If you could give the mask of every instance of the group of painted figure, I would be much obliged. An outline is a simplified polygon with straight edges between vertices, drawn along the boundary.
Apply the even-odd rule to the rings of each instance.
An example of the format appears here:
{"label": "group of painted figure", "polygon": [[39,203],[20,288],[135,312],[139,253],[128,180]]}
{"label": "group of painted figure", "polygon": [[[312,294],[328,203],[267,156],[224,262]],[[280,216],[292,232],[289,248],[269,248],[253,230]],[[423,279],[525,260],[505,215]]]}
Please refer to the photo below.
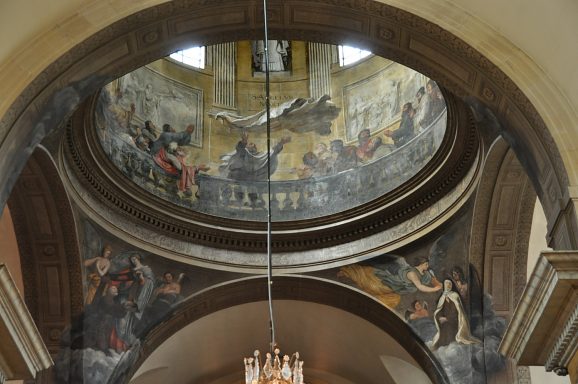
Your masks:
{"label": "group of painted figure", "polygon": [[392,152],[397,148],[401,147],[432,124],[445,108],[445,102],[442,94],[436,83],[430,80],[425,87],[420,87],[416,94],[415,107],[413,102],[408,102],[403,105],[399,127],[395,129],[387,129],[383,132],[384,138],[377,136],[372,137],[370,129],[362,129],[357,136],[357,145],[347,145],[340,139],[333,140],[329,143],[329,147],[324,143],[319,143],[315,146],[315,150],[305,153],[303,157],[303,165],[295,170],[299,179],[326,176],[357,167],[359,165],[384,156]]}
{"label": "group of painted figure", "polygon": [[[416,328],[430,327],[431,331],[426,329],[423,338],[430,343],[432,349],[436,349],[454,342],[465,344],[477,344],[481,341],[472,335],[463,302],[469,299],[468,286],[462,269],[456,266],[452,269],[451,276],[443,280],[443,284],[439,282],[430,268],[428,259],[424,258],[417,259],[413,265],[409,265],[398,257],[397,263],[389,263],[381,265],[363,265],[355,264],[341,268],[337,276],[352,282],[361,289],[373,296],[391,309],[395,309],[400,302],[401,296],[418,292],[429,293],[442,292],[438,299],[432,316],[429,311],[426,300],[415,300],[411,303],[411,307],[405,314],[405,318],[410,324],[423,323]],[[433,318],[433,327],[430,326]]]}
{"label": "group of painted figure", "polygon": [[156,323],[181,299],[181,284],[185,274],[180,274],[176,280],[171,272],[164,272],[162,279],[156,279],[153,270],[143,263],[141,254],[134,252],[125,252],[113,258],[111,245],[105,245],[100,255],[85,259],[84,264],[87,271],[87,286],[85,298],[84,327],[84,333],[82,339],[82,347],[95,349],[107,352],[112,350],[118,353],[127,350],[143,332]]}

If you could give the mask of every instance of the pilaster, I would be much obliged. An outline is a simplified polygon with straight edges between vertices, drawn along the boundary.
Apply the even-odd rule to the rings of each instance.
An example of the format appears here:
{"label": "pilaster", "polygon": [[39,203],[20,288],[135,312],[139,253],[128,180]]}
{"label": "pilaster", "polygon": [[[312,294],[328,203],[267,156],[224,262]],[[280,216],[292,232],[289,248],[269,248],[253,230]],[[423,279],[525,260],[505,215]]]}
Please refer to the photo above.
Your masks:
{"label": "pilaster", "polygon": [[48,368],[53,364],[52,360],[17,288],[9,273],[7,267],[0,263],[0,383],[9,379],[26,379],[35,378],[38,372]]}
{"label": "pilaster", "polygon": [[578,249],[578,186],[569,186],[563,197],[560,201],[559,208],[552,211],[548,218],[548,243],[549,247],[559,250]]}
{"label": "pilaster", "polygon": [[331,96],[331,74],[332,50],[332,46],[327,44],[309,42],[308,45],[309,69],[310,81],[309,79],[310,97],[316,99],[325,95]]}
{"label": "pilaster", "polygon": [[235,99],[236,67],[236,42],[230,42],[211,46],[212,54],[212,59],[214,71],[214,106],[230,109],[236,109]]}

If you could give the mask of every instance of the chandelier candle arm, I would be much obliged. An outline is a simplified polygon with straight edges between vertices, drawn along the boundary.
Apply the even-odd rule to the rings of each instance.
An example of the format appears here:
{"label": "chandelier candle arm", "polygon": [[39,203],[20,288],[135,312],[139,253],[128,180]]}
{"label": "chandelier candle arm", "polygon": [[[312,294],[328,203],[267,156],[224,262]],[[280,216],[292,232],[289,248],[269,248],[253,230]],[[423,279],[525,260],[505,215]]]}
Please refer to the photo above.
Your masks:
{"label": "chandelier candle arm", "polygon": [[245,384],[305,384],[303,380],[303,361],[299,361],[299,354],[295,353],[291,358],[287,355],[284,355],[281,361],[279,348],[275,348],[274,352],[274,356],[270,353],[266,353],[266,360],[261,370],[260,367],[260,353],[257,349],[254,353],[254,357],[244,359],[245,367]]}

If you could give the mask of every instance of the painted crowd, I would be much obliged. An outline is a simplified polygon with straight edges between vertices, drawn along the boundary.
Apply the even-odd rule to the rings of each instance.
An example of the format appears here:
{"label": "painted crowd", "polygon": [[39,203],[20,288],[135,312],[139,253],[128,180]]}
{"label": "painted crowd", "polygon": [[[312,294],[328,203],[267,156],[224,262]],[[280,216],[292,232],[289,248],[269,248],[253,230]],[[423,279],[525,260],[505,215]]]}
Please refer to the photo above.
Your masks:
{"label": "painted crowd", "polygon": [[357,136],[357,145],[346,145],[342,139],[331,140],[328,144],[323,142],[316,143],[314,151],[306,152],[303,156],[303,164],[295,170],[300,179],[327,176],[351,169],[385,156],[406,144],[432,124],[445,109],[445,102],[439,88],[435,82],[429,80],[425,87],[420,87],[416,93],[414,101],[405,103],[402,108],[399,127],[395,129],[386,129],[380,134],[373,135],[369,129],[365,128],[360,131]]}
{"label": "painted crowd", "polygon": [[84,260],[87,284],[85,299],[84,330],[82,340],[82,347],[105,351],[113,350],[117,353],[127,351],[149,327],[155,324],[167,314],[173,305],[181,300],[181,285],[185,277],[183,273],[176,275],[171,271],[164,271],[161,276],[156,276],[151,267],[145,263],[140,252],[132,251],[114,255],[111,245],[107,244],[102,249],[102,253]]}
{"label": "painted crowd", "polygon": [[[199,172],[210,173],[210,167],[192,159],[191,142],[196,130],[203,129],[190,122],[181,127],[174,127],[171,121],[162,122],[162,127],[157,126],[162,104],[148,100],[156,100],[149,82],[143,92],[122,90],[118,85],[108,87],[102,90],[97,113],[97,124],[100,128],[99,133],[103,147],[116,165],[131,178],[141,180],[150,189],[161,190],[180,199],[193,198]],[[406,144],[430,126],[445,109],[445,101],[436,83],[430,80],[419,88],[413,100],[406,102],[401,108],[398,127],[380,129],[373,133],[367,127],[358,131],[356,143],[346,143],[342,138],[314,143],[314,150],[303,153],[301,165],[289,171],[298,179],[317,178],[336,174],[357,167],[384,157]],[[217,174],[225,178],[242,181],[260,181],[265,179],[268,159],[267,152],[249,140],[249,130],[241,130],[240,140],[232,152],[221,155]],[[289,102],[293,109],[311,103],[315,115],[322,113],[325,119],[323,132],[330,131],[331,122],[340,111],[330,103],[327,96],[315,101]],[[292,136],[286,136],[277,140],[270,153],[271,173],[275,173],[279,167],[278,156],[286,144],[291,142]],[[434,149],[432,143],[431,148],[423,154],[428,157]],[[287,110],[279,116],[287,116]],[[224,119],[218,113],[216,119]]]}

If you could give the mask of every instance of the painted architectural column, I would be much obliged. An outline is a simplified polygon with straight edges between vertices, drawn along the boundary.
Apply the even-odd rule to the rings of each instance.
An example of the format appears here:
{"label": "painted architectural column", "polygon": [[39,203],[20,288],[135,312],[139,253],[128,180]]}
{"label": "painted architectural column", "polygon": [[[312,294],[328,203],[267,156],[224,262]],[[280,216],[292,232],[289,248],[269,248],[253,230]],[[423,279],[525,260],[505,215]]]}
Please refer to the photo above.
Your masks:
{"label": "painted architectural column", "polygon": [[211,53],[214,72],[214,98],[213,105],[217,107],[222,107],[228,109],[236,109],[235,99],[236,63],[236,42],[230,42],[211,46]]}
{"label": "painted architectural column", "polygon": [[331,75],[332,51],[332,45],[327,44],[310,42],[308,45],[309,69],[309,79],[310,97],[316,99],[324,95],[328,95],[331,96]]}

